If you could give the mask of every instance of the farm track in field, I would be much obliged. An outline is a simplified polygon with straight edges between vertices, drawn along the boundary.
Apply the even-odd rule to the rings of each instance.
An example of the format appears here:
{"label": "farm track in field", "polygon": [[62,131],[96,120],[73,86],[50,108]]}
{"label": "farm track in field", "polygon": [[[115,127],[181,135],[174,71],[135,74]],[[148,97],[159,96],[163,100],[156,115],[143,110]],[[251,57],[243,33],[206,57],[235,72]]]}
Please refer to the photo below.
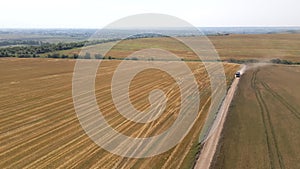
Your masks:
{"label": "farm track in field", "polygon": [[269,156],[270,160],[270,165],[272,169],[277,168],[278,165],[281,169],[286,169],[283,161],[282,156],[278,147],[278,143],[274,129],[271,119],[269,110],[264,100],[261,92],[258,86],[257,73],[258,75],[259,69],[258,69],[253,72],[253,73],[251,81],[251,85],[255,92],[256,97],[259,105],[265,130],[266,139],[267,143]]}
{"label": "farm track in field", "polygon": [[274,97],[275,98],[285,106],[296,118],[300,119],[300,112],[290,104],[280,95],[270,88],[270,87],[267,83],[263,82],[261,82],[261,83],[267,91],[273,95]]}

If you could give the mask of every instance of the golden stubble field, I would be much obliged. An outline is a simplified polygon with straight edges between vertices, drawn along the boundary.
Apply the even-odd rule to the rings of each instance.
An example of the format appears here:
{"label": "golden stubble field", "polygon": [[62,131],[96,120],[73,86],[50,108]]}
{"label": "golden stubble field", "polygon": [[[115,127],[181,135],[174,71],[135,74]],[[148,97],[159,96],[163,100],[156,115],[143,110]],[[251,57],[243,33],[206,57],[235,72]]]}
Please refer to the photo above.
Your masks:
{"label": "golden stubble field", "polygon": [[[0,62],[0,103],[0,168],[117,168],[188,168],[192,165],[198,149],[198,143],[199,133],[203,125],[210,103],[210,87],[209,79],[203,65],[199,62],[191,62],[187,63],[197,80],[201,94],[200,111],[195,124],[181,143],[163,154],[149,158],[136,159],[124,158],[108,152],[96,145],[85,133],[81,127],[74,109],[72,95],[72,78],[75,60],[35,59],[25,59],[3,58]],[[148,124],[133,123],[120,115],[114,105],[110,92],[112,75],[116,67],[122,61],[103,61],[98,71],[95,86],[95,93],[99,107],[109,124],[117,131],[132,137],[147,137],[159,134],[168,128],[176,118],[180,100],[178,87],[173,85],[174,80],[164,72],[154,69],[143,71],[134,78],[130,85],[130,97],[132,105],[139,110],[146,110],[149,106],[148,93],[154,89],[160,89],[165,92],[168,99],[165,110],[158,119]],[[224,64],[228,84],[232,81],[234,72],[239,69],[239,65],[229,64]],[[143,61],[125,61],[135,66],[143,66]]]}
{"label": "golden stubble field", "polygon": [[261,61],[265,61],[276,58],[285,59],[293,61],[300,61],[299,57],[300,53],[299,47],[300,45],[300,34],[260,34],[254,35],[256,34],[250,35],[245,34],[243,35],[233,35],[235,34],[227,36],[209,36],[209,38],[214,45],[221,58],[224,59],[232,58],[237,59],[256,59]]}
{"label": "golden stubble field", "polygon": [[[286,59],[291,61],[295,61],[299,62],[300,48],[300,34],[268,34],[250,35],[236,34],[238,35],[220,36],[209,36],[207,37],[211,42],[213,44],[221,59],[256,59],[262,61],[267,61],[275,58]],[[111,52],[106,55],[119,58],[124,58],[133,51],[137,51],[145,47],[149,47],[165,49],[170,51],[185,59],[198,59],[193,52],[179,42],[171,38],[162,37],[164,38],[144,38],[132,40],[127,40],[123,41],[116,46]],[[88,50],[91,54],[102,53],[104,52],[100,49],[112,43],[105,43],[97,45],[85,47],[84,50]],[[61,54],[66,54],[70,56],[74,54],[80,54],[81,48],[74,49],[57,52]],[[188,37],[185,39],[193,39],[198,37]],[[45,57],[48,54],[44,54]]]}
{"label": "golden stubble field", "polygon": [[295,169],[299,168],[300,153],[299,144],[300,136],[299,132],[300,126],[300,107],[299,86],[300,80],[299,76],[300,66],[269,65],[269,66],[258,67],[248,70],[242,77],[236,95],[231,105],[223,133],[223,137],[220,142],[219,148],[219,152],[215,157],[215,162],[213,168],[231,169],[248,168],[278,168]]}

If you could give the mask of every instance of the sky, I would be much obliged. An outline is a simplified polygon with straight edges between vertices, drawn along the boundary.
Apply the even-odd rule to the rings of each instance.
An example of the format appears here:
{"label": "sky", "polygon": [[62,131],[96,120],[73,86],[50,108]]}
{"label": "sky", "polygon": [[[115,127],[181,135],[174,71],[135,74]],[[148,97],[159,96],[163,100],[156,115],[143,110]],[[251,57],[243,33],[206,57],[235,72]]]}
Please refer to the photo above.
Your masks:
{"label": "sky", "polygon": [[1,0],[0,19],[0,28],[101,28],[119,19],[132,15],[146,13],[158,13],[171,15],[177,17],[186,21],[197,27],[224,27],[247,26],[300,26],[299,0],[183,0],[179,1],[175,0],[109,0]]}

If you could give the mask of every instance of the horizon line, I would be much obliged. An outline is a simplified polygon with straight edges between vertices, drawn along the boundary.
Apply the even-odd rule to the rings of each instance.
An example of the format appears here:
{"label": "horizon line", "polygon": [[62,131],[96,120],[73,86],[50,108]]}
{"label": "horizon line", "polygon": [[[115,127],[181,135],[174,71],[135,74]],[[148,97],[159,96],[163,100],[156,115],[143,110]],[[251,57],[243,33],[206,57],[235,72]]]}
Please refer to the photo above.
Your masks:
{"label": "horizon line", "polygon": [[[184,28],[191,28],[189,27],[140,27],[132,28],[128,27],[112,28],[101,28],[83,27],[62,27],[64,28],[56,27],[0,27],[0,30],[7,29],[62,29],[91,29],[89,30],[96,29],[108,29],[106,30],[113,29],[163,29],[167,28],[169,29]],[[251,26],[196,26],[192,28],[300,28],[300,25],[296,25],[288,26],[290,25],[275,26],[273,25],[269,26],[264,25],[260,26],[258,25],[255,25]]]}

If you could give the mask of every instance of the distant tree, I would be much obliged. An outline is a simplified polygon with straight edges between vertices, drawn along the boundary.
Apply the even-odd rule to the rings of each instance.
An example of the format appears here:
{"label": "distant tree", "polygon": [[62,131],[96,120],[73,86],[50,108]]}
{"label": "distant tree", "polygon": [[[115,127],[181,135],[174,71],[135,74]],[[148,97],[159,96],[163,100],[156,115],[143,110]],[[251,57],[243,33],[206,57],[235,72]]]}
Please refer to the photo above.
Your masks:
{"label": "distant tree", "polygon": [[279,59],[272,59],[271,62],[274,63],[278,64],[282,61]]}
{"label": "distant tree", "polygon": [[18,56],[20,58],[31,58],[31,55],[27,54],[23,54]]}
{"label": "distant tree", "polygon": [[53,56],[53,58],[60,58],[60,54],[58,53],[54,53]]}
{"label": "distant tree", "polygon": [[91,59],[91,54],[87,52],[84,57],[84,59]]}
{"label": "distant tree", "polygon": [[100,54],[95,54],[95,58],[98,59],[103,59],[104,57]]}
{"label": "distant tree", "polygon": [[68,58],[68,55],[63,54],[63,55],[60,57],[64,59]]}
{"label": "distant tree", "polygon": [[73,54],[73,59],[78,59],[79,55],[77,54]]}
{"label": "distant tree", "polygon": [[276,59],[272,59],[271,62],[277,64],[295,64],[293,62],[286,60]]}
{"label": "distant tree", "polygon": [[60,58],[60,54],[58,53],[54,53],[52,54],[48,54],[48,56],[46,57],[51,58]]}
{"label": "distant tree", "polygon": [[292,64],[293,62],[286,60],[282,60],[282,64]]}
{"label": "distant tree", "polygon": [[0,57],[5,57],[5,53],[1,51],[0,53]]}

